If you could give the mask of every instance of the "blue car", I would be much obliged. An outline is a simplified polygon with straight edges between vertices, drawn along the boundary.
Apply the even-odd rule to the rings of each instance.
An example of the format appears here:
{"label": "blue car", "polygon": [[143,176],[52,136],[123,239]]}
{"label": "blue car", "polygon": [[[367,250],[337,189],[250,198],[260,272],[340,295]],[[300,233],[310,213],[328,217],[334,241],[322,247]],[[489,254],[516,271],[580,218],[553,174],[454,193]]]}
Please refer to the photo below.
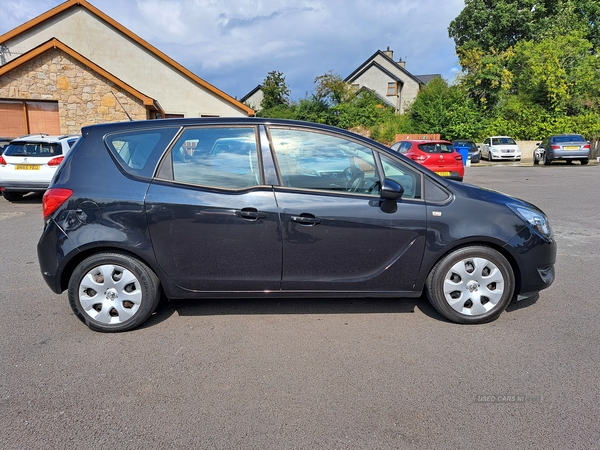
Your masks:
{"label": "blue car", "polygon": [[137,328],[154,312],[161,298],[188,299],[259,297],[299,298],[304,297],[420,297],[423,292],[442,317],[457,323],[482,323],[496,319],[513,299],[530,298],[553,283],[556,245],[548,219],[539,208],[525,201],[441,177],[421,165],[376,142],[344,130],[312,123],[258,118],[203,118],[156,120],[93,125],[82,128],[82,136],[59,167],[43,199],[44,228],[37,248],[41,274],[54,293],[67,292],[71,309],[92,331],[119,332]]}

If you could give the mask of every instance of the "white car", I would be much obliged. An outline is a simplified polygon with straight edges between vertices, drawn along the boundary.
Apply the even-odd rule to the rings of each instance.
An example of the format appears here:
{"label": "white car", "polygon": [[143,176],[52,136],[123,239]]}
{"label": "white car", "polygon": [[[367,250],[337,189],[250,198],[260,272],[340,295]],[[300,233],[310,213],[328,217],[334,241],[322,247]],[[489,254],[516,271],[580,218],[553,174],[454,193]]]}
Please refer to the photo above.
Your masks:
{"label": "white car", "polygon": [[508,136],[492,136],[484,140],[481,147],[481,159],[485,158],[489,161],[498,160],[510,160],[521,161],[521,151],[514,139]]}
{"label": "white car", "polygon": [[73,135],[53,136],[40,134],[19,137],[11,141],[0,157],[0,190],[5,199],[12,202],[20,199],[29,192],[42,192],[46,191],[57,169],[64,157],[79,138],[79,135]]}

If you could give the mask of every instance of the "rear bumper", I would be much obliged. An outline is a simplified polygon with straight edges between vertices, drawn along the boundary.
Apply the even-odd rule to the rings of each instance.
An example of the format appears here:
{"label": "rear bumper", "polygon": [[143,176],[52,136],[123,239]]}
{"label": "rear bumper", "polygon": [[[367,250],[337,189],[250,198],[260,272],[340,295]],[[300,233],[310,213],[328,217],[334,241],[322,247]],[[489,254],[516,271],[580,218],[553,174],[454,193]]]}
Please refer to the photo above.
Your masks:
{"label": "rear bumper", "polygon": [[567,150],[563,151],[555,151],[551,152],[551,158],[559,160],[561,159],[565,160],[570,159],[589,159],[590,153],[589,151],[570,151]]}
{"label": "rear bumper", "polygon": [[0,189],[3,190],[13,192],[43,192],[47,190],[49,186],[49,182],[26,182],[10,181],[6,181],[0,180]]}

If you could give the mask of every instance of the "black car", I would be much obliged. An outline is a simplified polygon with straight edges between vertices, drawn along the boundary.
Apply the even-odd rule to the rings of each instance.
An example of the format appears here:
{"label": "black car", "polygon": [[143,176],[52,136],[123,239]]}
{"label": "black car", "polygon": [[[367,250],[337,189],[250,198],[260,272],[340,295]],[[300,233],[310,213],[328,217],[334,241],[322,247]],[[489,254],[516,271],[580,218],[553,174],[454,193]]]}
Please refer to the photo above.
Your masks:
{"label": "black car", "polygon": [[470,140],[453,140],[452,143],[454,148],[459,152],[464,149],[468,152],[468,156],[472,163],[479,163],[481,160],[481,152],[480,148],[474,141]]}
{"label": "black car", "polygon": [[155,309],[163,293],[168,299],[260,297],[419,297],[425,289],[433,306],[446,318],[457,323],[480,323],[496,319],[512,299],[533,296],[553,283],[556,245],[546,216],[532,204],[499,193],[445,179],[384,146],[348,131],[311,123],[255,118],[207,118],[203,119],[174,119],[94,125],[82,128],[82,137],[62,162],[43,200],[44,230],[37,247],[40,266],[45,281],[56,294],[67,290],[72,311],[92,329],[105,332],[131,330],[145,321]]}

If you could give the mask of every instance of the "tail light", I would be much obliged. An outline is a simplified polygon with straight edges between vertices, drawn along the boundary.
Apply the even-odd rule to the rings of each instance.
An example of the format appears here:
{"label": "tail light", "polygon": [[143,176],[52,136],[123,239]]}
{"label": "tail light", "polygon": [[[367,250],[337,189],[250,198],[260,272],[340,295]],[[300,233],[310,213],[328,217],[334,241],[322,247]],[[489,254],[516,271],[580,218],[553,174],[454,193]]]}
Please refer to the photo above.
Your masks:
{"label": "tail light", "polygon": [[[591,147],[589,143],[588,143],[584,145],[583,144],[583,149],[590,149]],[[1,161],[1,156],[0,159]]]}
{"label": "tail light", "polygon": [[559,145],[551,145],[551,148],[557,150],[561,148],[561,146]]}
{"label": "tail light", "polygon": [[4,159],[2,155],[0,155],[0,165],[2,166],[6,166],[7,164],[6,160]]}
{"label": "tail light", "polygon": [[52,159],[47,163],[49,167],[50,166],[56,166],[60,165],[60,164],[64,158],[64,156],[60,156]]}
{"label": "tail light", "polygon": [[463,158],[462,159],[462,155],[458,154],[454,156],[455,158],[458,162],[462,162]]}
{"label": "tail light", "polygon": [[44,193],[42,203],[42,210],[43,218],[45,219],[53,213],[73,194],[73,190],[62,188],[50,188]]}
{"label": "tail light", "polygon": [[422,162],[426,161],[427,157],[423,155],[418,155],[407,155],[409,158],[419,163],[424,163]]}

